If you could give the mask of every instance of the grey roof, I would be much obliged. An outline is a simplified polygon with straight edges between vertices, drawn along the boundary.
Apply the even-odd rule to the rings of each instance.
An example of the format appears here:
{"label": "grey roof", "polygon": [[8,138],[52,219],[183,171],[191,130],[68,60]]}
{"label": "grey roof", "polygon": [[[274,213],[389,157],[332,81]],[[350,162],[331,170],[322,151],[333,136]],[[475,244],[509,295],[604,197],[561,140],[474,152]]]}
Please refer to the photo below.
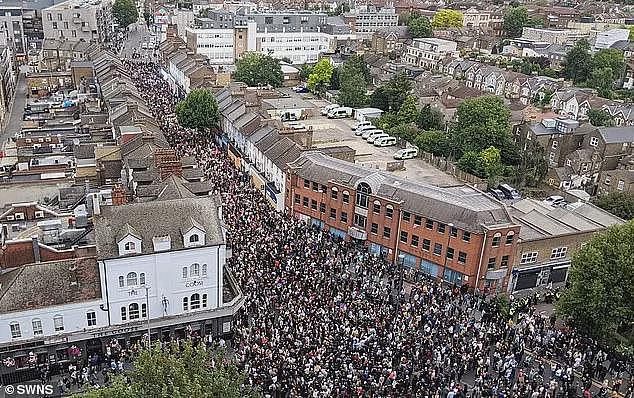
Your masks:
{"label": "grey roof", "polygon": [[101,298],[101,288],[99,272],[96,259],[92,258],[79,258],[32,264],[10,269],[0,276],[0,313],[6,313],[16,311],[24,311],[47,307],[93,300]]}
{"label": "grey roof", "polygon": [[624,127],[599,127],[598,129],[605,142],[609,144],[612,143],[617,143],[634,142],[634,127],[630,126]]}
{"label": "grey roof", "polygon": [[153,253],[152,238],[159,236],[171,236],[171,250],[184,249],[182,234],[183,220],[191,218],[200,225],[206,234],[205,246],[224,244],[224,236],[221,229],[221,224],[218,214],[219,198],[207,196],[169,200],[160,200],[116,206],[104,206],[100,215],[95,216],[95,236],[98,259],[105,259],[119,257],[117,241],[118,237],[129,225],[137,231],[141,238],[141,254],[148,254]]}
{"label": "grey roof", "polygon": [[390,173],[373,169],[366,168],[353,163],[333,158],[317,152],[304,152],[297,160],[289,165],[301,177],[325,184],[330,181],[354,188],[361,182],[366,182],[371,186],[373,194],[382,197],[401,203],[402,208],[413,213],[424,215],[443,223],[454,223],[458,228],[477,232],[481,231],[483,226],[489,226],[513,223],[502,204],[494,200],[480,191],[468,186],[441,187],[419,183],[397,177]]}

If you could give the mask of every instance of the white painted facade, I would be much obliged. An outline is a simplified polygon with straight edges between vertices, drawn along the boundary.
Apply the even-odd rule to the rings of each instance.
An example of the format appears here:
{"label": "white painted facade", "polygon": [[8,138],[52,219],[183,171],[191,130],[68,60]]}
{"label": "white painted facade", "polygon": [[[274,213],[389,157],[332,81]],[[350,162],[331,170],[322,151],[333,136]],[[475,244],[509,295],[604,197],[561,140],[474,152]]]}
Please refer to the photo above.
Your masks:
{"label": "white painted facade", "polygon": [[413,40],[412,44],[407,46],[403,58],[403,62],[412,65],[425,68],[434,68],[441,59],[448,55],[456,55],[457,49],[457,42],[442,39],[432,38],[418,38]]}
{"label": "white painted facade", "polygon": [[234,41],[235,37],[234,29],[200,29],[187,27],[186,29],[186,35],[194,39],[190,41],[194,47],[196,53],[207,56],[211,65],[233,65],[235,62],[235,45]]}
{"label": "white painted facade", "polygon": [[314,63],[318,61],[320,54],[331,51],[336,46],[336,37],[326,33],[318,32],[301,31],[299,32],[283,32],[279,33],[271,32],[262,32],[256,33],[256,51],[267,54],[279,59],[288,58],[295,64]]}

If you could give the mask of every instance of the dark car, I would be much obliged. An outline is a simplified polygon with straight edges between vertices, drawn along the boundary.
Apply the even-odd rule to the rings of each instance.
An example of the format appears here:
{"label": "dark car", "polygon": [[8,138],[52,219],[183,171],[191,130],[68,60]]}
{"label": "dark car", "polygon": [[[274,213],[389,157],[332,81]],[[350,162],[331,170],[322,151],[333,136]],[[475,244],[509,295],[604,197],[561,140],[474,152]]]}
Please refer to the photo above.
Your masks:
{"label": "dark car", "polygon": [[505,194],[499,189],[494,188],[490,188],[488,191],[488,193],[498,200],[502,200],[506,199]]}
{"label": "dark car", "polygon": [[511,186],[507,184],[500,184],[498,187],[499,190],[503,192],[505,197],[508,199],[521,199],[521,196],[517,190]]}

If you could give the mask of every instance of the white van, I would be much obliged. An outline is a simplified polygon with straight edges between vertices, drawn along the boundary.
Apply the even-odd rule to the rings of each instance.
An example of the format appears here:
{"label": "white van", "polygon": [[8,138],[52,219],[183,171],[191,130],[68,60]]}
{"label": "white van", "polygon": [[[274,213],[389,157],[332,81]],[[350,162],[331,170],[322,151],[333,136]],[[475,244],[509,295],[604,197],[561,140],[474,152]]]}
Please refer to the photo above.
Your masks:
{"label": "white van", "polygon": [[385,133],[380,133],[378,134],[372,134],[368,137],[367,142],[369,143],[373,143],[377,140],[381,138],[388,137],[389,135]]}
{"label": "white van", "polygon": [[364,121],[358,123],[352,127],[350,128],[354,131],[358,131],[361,127],[368,126],[372,126],[372,123],[369,121]]}
{"label": "white van", "polygon": [[373,129],[371,130],[367,130],[362,134],[362,138],[365,140],[367,140],[371,135],[375,135],[384,133],[384,131],[380,129]]}
{"label": "white van", "polygon": [[388,137],[384,137],[377,139],[374,140],[374,145],[378,147],[383,147],[392,146],[396,145],[396,139],[395,137],[387,136]]}
{"label": "white van", "polygon": [[326,116],[333,110],[340,107],[338,104],[332,104],[328,105],[321,110],[321,115]]}
{"label": "white van", "polygon": [[376,127],[371,124],[369,125],[361,126],[355,130],[355,135],[360,136],[365,132],[369,130],[373,130],[377,129]]}
{"label": "white van", "polygon": [[348,107],[339,107],[330,111],[327,116],[332,119],[345,118],[350,117],[352,114],[352,108]]}
{"label": "white van", "polygon": [[399,160],[403,160],[415,158],[418,154],[418,148],[414,147],[410,147],[410,148],[401,149],[394,154],[394,159]]}

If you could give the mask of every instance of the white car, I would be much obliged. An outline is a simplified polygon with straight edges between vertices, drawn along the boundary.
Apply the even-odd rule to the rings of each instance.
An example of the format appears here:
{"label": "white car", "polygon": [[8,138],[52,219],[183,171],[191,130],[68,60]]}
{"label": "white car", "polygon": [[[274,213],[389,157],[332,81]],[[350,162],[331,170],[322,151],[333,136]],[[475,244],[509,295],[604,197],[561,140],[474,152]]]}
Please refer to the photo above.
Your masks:
{"label": "white car", "polygon": [[367,140],[371,135],[375,135],[379,134],[384,133],[384,131],[379,129],[374,129],[370,130],[366,130],[362,135],[362,139]]}
{"label": "white car", "polygon": [[355,130],[355,134],[356,136],[360,136],[366,131],[378,129],[376,127],[370,124],[370,125],[361,126]]}
{"label": "white car", "polygon": [[292,123],[288,123],[287,125],[290,129],[295,130],[304,130],[306,129],[306,125],[304,123],[294,122]]}
{"label": "white car", "polygon": [[368,137],[367,142],[369,143],[373,143],[380,138],[389,137],[389,135],[385,133],[379,133],[375,134],[372,134]]}
{"label": "white car", "polygon": [[337,104],[331,104],[329,105],[328,105],[321,110],[321,115],[326,116],[327,116],[329,112],[337,108],[339,108],[339,105]]}
{"label": "white car", "polygon": [[360,128],[366,126],[372,126],[372,123],[368,121],[364,121],[358,123],[351,128],[353,131],[357,131]]}
{"label": "white car", "polygon": [[394,154],[394,159],[399,160],[403,160],[415,158],[418,154],[418,149],[414,147],[409,148],[401,149]]}

